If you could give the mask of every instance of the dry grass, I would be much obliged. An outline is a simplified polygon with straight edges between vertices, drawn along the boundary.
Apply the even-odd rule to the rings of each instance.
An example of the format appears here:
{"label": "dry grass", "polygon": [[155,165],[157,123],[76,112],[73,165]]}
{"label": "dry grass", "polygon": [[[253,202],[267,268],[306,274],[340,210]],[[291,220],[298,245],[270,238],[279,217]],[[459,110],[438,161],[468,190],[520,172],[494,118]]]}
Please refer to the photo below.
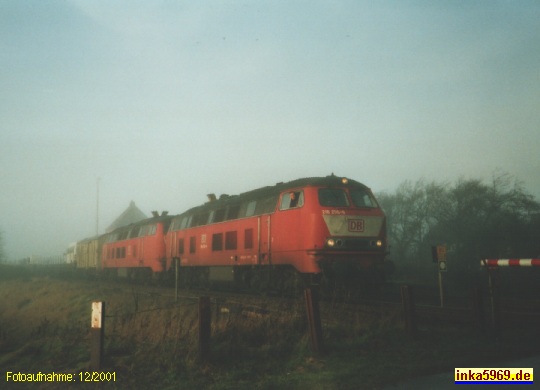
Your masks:
{"label": "dry grass", "polygon": [[197,296],[187,294],[175,303],[172,291],[153,287],[105,284],[94,281],[70,281],[26,276],[0,280],[0,371],[47,372],[78,372],[88,369],[89,351],[90,303],[95,300],[104,300],[106,304],[105,370],[117,372],[116,388],[150,388],[269,389],[276,388],[309,389],[376,388],[407,377],[449,369],[478,361],[485,362],[518,354],[540,351],[539,342],[530,342],[527,333],[508,332],[495,343],[488,337],[478,336],[473,329],[442,324],[434,328],[421,328],[418,339],[412,341],[404,332],[399,312],[373,308],[365,311],[351,310],[351,306],[326,303],[321,305],[326,355],[316,357],[311,355],[302,300],[268,300],[261,303],[258,298],[248,307],[231,302],[212,305],[212,324],[211,357],[203,362],[198,357],[198,313]]}

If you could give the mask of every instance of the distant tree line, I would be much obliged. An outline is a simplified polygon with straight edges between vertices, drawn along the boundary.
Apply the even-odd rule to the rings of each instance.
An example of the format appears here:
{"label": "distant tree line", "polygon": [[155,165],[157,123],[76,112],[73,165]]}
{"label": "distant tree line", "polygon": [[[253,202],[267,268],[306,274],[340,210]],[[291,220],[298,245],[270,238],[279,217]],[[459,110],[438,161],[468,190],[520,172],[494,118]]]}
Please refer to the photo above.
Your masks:
{"label": "distant tree line", "polygon": [[394,193],[378,193],[378,198],[386,213],[391,257],[396,267],[397,277],[422,277],[431,278],[434,269],[431,258],[431,246],[445,243],[448,251],[448,271],[465,279],[478,268],[480,260],[484,258],[528,258],[540,256],[540,203],[525,191],[521,183],[507,173],[494,176],[490,184],[476,179],[461,179],[452,184],[422,181],[406,181],[400,184]]}

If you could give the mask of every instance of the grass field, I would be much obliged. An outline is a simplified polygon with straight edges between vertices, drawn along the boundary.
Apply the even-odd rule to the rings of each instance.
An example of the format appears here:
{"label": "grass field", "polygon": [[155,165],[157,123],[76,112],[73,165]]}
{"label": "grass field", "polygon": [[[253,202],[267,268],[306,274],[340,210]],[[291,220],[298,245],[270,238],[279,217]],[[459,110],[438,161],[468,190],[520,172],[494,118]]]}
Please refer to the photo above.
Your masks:
{"label": "grass field", "polygon": [[[182,297],[175,304],[173,291],[154,287],[115,285],[93,281],[73,281],[16,273],[2,267],[0,282],[0,370],[5,380],[7,372],[42,373],[78,373],[88,370],[90,357],[90,308],[92,300],[106,301],[105,359],[103,371],[115,373],[115,382],[103,383],[101,388],[220,389],[364,389],[380,388],[404,379],[461,367],[496,366],[497,361],[510,357],[524,356],[540,352],[540,344],[536,335],[537,326],[523,326],[518,333],[513,329],[503,330],[497,337],[480,333],[471,325],[444,323],[420,323],[418,336],[412,340],[405,332],[400,311],[374,308],[368,313],[352,313],[340,305],[325,304],[321,306],[325,351],[322,356],[312,356],[302,300],[269,303],[264,312],[247,312],[225,305],[223,310],[213,310],[211,353],[209,360],[200,361],[198,350],[198,301],[192,297]],[[80,388],[80,383],[62,384],[27,384],[27,388]]]}

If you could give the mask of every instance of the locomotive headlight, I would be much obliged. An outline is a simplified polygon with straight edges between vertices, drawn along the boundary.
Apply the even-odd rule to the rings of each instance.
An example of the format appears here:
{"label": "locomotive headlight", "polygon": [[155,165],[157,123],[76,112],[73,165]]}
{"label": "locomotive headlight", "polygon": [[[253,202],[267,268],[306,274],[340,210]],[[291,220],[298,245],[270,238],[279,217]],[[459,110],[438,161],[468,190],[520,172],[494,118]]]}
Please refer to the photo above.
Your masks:
{"label": "locomotive headlight", "polygon": [[381,248],[383,244],[382,240],[377,240],[376,242],[376,246],[380,248],[380,246]]}
{"label": "locomotive headlight", "polygon": [[334,247],[336,243],[334,239],[332,238],[328,238],[330,239],[327,239],[326,243],[328,247]]}
{"label": "locomotive headlight", "polygon": [[348,184],[348,179],[346,178],[342,178],[342,184],[346,184],[344,185]]}

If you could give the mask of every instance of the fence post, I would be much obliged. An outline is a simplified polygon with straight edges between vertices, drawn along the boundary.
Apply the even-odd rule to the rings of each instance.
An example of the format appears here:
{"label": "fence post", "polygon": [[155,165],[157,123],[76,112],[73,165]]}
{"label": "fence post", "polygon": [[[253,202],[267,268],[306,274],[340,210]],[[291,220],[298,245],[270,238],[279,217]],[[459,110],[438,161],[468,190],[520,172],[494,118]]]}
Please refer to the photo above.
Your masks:
{"label": "fence post", "polygon": [[488,268],[489,286],[490,290],[491,304],[492,330],[495,335],[499,334],[500,328],[500,304],[498,270],[498,268]]}
{"label": "fence post", "polygon": [[210,298],[207,296],[200,296],[199,299],[199,352],[201,360],[205,360],[209,357],[210,349],[211,325],[211,313]]}
{"label": "fence post", "polygon": [[401,289],[402,302],[404,311],[405,323],[406,329],[410,336],[416,337],[417,333],[416,319],[415,312],[415,305],[413,291],[413,286],[403,285],[402,284]]}
{"label": "fence post", "polygon": [[322,329],[320,316],[319,301],[318,290],[314,287],[310,288],[305,288],[304,294],[306,305],[306,310],[310,335],[312,349],[315,354],[320,354],[323,352]]}
{"label": "fence post", "polygon": [[91,347],[90,366],[93,371],[98,371],[101,369],[103,358],[104,332],[105,325],[104,321],[105,315],[105,302],[101,301],[92,301],[91,324]]}
{"label": "fence post", "polygon": [[173,257],[173,259],[175,266],[175,303],[179,302],[178,301],[178,291],[179,285],[178,281],[179,277],[179,272],[180,258],[178,257]]}
{"label": "fence post", "polygon": [[473,310],[475,321],[476,327],[480,333],[484,333],[485,329],[485,321],[484,308],[482,292],[481,287],[477,286],[472,289],[472,295]]}

